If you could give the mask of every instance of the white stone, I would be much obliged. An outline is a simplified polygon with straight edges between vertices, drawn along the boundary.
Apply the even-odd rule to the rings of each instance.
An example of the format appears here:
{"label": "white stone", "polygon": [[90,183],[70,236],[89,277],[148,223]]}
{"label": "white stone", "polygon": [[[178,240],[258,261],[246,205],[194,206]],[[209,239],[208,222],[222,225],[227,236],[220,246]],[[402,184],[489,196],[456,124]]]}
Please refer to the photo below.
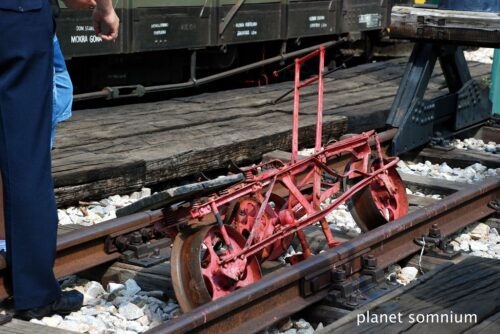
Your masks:
{"label": "white stone", "polygon": [[146,326],[142,326],[139,322],[135,321],[129,321],[127,324],[127,328],[125,329],[139,333],[146,331],[148,329]]}
{"label": "white stone", "polygon": [[125,294],[128,295],[134,295],[141,291],[141,289],[134,279],[128,279],[125,283]]}
{"label": "white stone", "polygon": [[284,332],[292,328],[293,326],[293,322],[289,319],[279,327],[279,331],[282,332]]}
{"label": "white stone", "polygon": [[133,331],[126,330],[119,328],[115,331],[115,333],[113,334],[137,334],[137,332]]}
{"label": "white stone", "polygon": [[283,332],[281,333],[283,334],[297,334],[297,329],[293,328],[287,330]]}
{"label": "white stone", "polygon": [[78,332],[83,333],[88,332],[89,328],[90,329],[89,325],[72,320],[64,320],[59,324],[58,328],[70,331]]}
{"label": "white stone", "polygon": [[42,322],[46,325],[52,327],[57,327],[63,320],[62,316],[61,316],[57,314],[50,317],[46,317],[42,318]]}
{"label": "white stone", "polygon": [[151,189],[149,188],[142,188],[141,191],[141,198],[143,198],[151,196]]}
{"label": "white stone", "polygon": [[448,163],[443,163],[439,168],[439,172],[442,173],[451,173],[449,174],[453,173],[453,169],[446,164]]}
{"label": "white stone", "polygon": [[116,293],[120,291],[125,289],[125,285],[123,284],[121,284],[110,282],[107,287],[107,292],[111,294],[112,293]]}
{"label": "white stone", "polygon": [[418,269],[414,267],[405,267],[401,269],[401,274],[408,278],[410,281],[415,279],[418,273]]}
{"label": "white stone", "polygon": [[299,329],[297,332],[297,334],[312,334],[314,333],[314,329],[311,327],[313,326],[303,329]]}
{"label": "white stone", "polygon": [[449,243],[453,246],[453,250],[456,252],[460,251],[461,247],[460,248],[460,243],[454,240]]}
{"label": "white stone", "polygon": [[83,315],[90,316],[94,316],[98,314],[97,306],[95,307],[82,307],[80,310],[80,311],[82,314]]}
{"label": "white stone", "polygon": [[317,327],[316,330],[317,331],[318,331],[324,328],[324,326],[322,322],[320,322]]}
{"label": "white stone", "polygon": [[89,296],[93,298],[96,298],[101,295],[105,293],[105,292],[101,284],[97,282],[93,281],[91,281],[85,285],[85,293]]}
{"label": "white stone", "polygon": [[298,329],[303,329],[310,328],[312,327],[310,323],[309,323],[303,319],[299,319],[301,320],[296,321],[294,325],[295,328]]}
{"label": "white stone", "polygon": [[143,326],[148,326],[150,322],[148,316],[146,315],[143,316],[136,320]]}
{"label": "white stone", "polygon": [[143,310],[141,308],[134,304],[129,302],[121,305],[118,310],[120,314],[128,320],[134,320],[139,318],[143,316],[144,314]]}
{"label": "white stone", "polygon": [[471,166],[475,171],[481,173],[486,171],[487,169],[487,167],[479,163],[475,163],[475,164]]}
{"label": "white stone", "polygon": [[487,238],[488,235],[490,231],[490,227],[487,225],[483,223],[480,223],[473,227],[473,228],[471,232],[470,233],[471,238],[476,240],[481,239]]}
{"label": "white stone", "polygon": [[58,209],[58,224],[61,225],[68,225],[72,224],[72,221],[70,217],[65,211]]}
{"label": "white stone", "polygon": [[497,149],[496,145],[492,145],[488,144],[489,145],[485,145],[485,151],[491,153],[496,153]]}
{"label": "white stone", "polygon": [[483,243],[479,241],[473,240],[471,241],[470,242],[470,249],[474,252],[476,252],[480,251],[484,252],[488,250],[488,247]]}
{"label": "white stone", "polygon": [[135,192],[130,195],[130,199],[136,201],[140,199],[141,199],[142,193],[143,192]]}
{"label": "white stone", "polygon": [[466,252],[469,252],[470,250],[470,245],[468,241],[467,241],[464,240],[460,242],[460,249]]}
{"label": "white stone", "polygon": [[100,206],[94,206],[90,208],[89,207],[89,211],[98,216],[101,218],[103,218],[106,214],[106,212],[105,207],[98,205]]}
{"label": "white stone", "polygon": [[470,166],[466,168],[465,168],[463,172],[464,177],[468,179],[472,179],[475,175],[476,177],[476,170]]}

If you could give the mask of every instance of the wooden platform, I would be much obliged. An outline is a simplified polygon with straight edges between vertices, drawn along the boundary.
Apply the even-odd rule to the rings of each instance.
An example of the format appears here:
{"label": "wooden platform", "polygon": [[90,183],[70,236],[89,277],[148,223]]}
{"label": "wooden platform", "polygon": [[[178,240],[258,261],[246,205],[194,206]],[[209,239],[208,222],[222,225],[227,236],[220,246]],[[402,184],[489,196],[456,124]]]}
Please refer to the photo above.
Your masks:
{"label": "wooden platform", "polygon": [[443,41],[465,45],[494,47],[498,47],[500,38],[500,18],[497,13],[447,10],[395,6],[392,8],[391,21],[391,37],[397,38],[439,41]]}
{"label": "wooden platform", "polygon": [[[429,277],[420,285],[418,281],[413,285],[403,289],[403,293],[393,292],[393,297],[377,305],[373,305],[345,317],[319,331],[320,334],[329,333],[333,334],[366,333],[441,333],[445,334],[468,333],[500,333],[500,315],[499,311],[500,289],[500,260],[496,260],[474,257],[470,257],[459,263],[448,267]],[[384,315],[398,314],[402,313],[392,321],[382,321],[375,323],[375,318]],[[369,316],[373,319],[369,322],[363,321],[362,315]],[[448,321],[440,317],[448,314]],[[467,319],[464,315],[471,315]],[[427,319],[423,322],[418,320]]]}
{"label": "wooden platform", "polygon": [[[276,103],[276,99],[292,88],[291,81],[262,88],[250,88],[202,95],[159,102],[98,109],[77,111],[71,120],[62,124],[58,130],[53,155],[53,173],[59,206],[74,204],[77,200],[102,198],[116,193],[125,194],[145,186],[149,186],[225,166],[230,159],[239,164],[259,161],[263,153],[277,149],[289,150],[291,146],[291,129],[292,95]],[[325,138],[336,138],[345,132],[357,132],[383,126],[403,72],[406,58],[391,61],[364,65],[334,73],[327,78],[325,85]],[[301,137],[303,146],[312,146],[315,118],[316,96],[312,88],[306,88],[301,102],[302,112]],[[429,96],[437,94],[447,85],[438,70],[431,81]],[[472,76],[478,77],[489,76],[490,65],[471,64]]]}

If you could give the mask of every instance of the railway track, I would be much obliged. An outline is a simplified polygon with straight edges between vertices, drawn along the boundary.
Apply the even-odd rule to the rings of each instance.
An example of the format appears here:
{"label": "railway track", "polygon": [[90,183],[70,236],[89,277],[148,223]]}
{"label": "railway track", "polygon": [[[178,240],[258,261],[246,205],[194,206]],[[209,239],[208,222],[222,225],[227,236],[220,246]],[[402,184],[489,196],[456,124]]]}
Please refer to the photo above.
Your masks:
{"label": "railway track", "polygon": [[[471,224],[498,211],[498,201],[500,193],[500,177],[492,177],[479,184],[469,186],[426,207],[415,211],[396,221],[366,233],[339,246],[297,264],[267,275],[260,281],[225,297],[186,313],[180,317],[150,331],[152,333],[221,333],[256,332],[313,304],[329,296],[338,284],[336,277],[345,275],[345,282],[355,282],[370,276],[377,275],[391,264],[395,263],[422,249],[416,240],[438,228],[443,239]],[[118,250],[112,251],[106,246],[112,238],[150,228],[168,218],[162,209],[134,214],[73,231],[60,236],[58,242],[58,252],[55,267],[56,277],[62,277],[120,259],[122,255]],[[5,299],[9,295],[4,283],[5,263],[0,256],[0,299]],[[392,132],[380,135],[384,142],[389,142]],[[342,163],[341,156],[337,163]]]}
{"label": "railway track", "polygon": [[346,280],[358,278],[362,275],[375,275],[376,271],[387,267],[419,251],[421,247],[416,240],[438,229],[442,237],[447,237],[468,225],[492,214],[498,210],[494,203],[500,196],[500,178],[496,177],[469,187],[459,193],[455,193],[428,207],[420,209],[398,220],[366,233],[338,247],[324,252],[298,264],[270,274],[260,281],[192,311],[149,331],[150,334],[181,333],[254,333],[264,329],[279,320],[292,315],[328,296],[339,282],[334,279],[339,272],[344,272]]}

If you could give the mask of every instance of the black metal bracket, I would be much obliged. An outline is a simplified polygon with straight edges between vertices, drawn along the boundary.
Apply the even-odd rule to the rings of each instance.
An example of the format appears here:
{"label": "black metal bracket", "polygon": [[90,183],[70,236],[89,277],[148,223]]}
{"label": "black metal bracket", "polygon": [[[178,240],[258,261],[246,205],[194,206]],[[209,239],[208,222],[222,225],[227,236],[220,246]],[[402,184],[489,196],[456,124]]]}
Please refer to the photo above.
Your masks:
{"label": "black metal bracket", "polygon": [[[462,129],[489,119],[491,115],[491,104],[486,92],[481,90],[478,83],[472,79],[461,47],[453,45],[442,45],[438,43],[426,42],[416,42],[387,120],[388,125],[398,129],[392,143],[392,154],[397,155],[426,144],[432,140],[436,132],[440,132],[441,136],[449,136]],[[427,100],[425,94],[434,70],[437,60],[440,64],[448,87],[449,93]]]}
{"label": "black metal bracket", "polygon": [[438,226],[434,224],[429,230],[428,235],[420,237],[415,239],[415,243],[423,247],[424,247],[425,255],[433,257],[438,258],[449,260],[453,259],[460,255],[460,252],[455,251],[449,242],[449,240],[443,237],[440,230]]}
{"label": "black metal bracket", "polygon": [[167,238],[164,234],[155,230],[154,228],[145,227],[138,230],[128,233],[113,235],[108,236],[105,241],[105,250],[107,253],[120,252],[121,254],[120,261],[142,267],[150,267],[169,260],[171,251],[171,240]]}

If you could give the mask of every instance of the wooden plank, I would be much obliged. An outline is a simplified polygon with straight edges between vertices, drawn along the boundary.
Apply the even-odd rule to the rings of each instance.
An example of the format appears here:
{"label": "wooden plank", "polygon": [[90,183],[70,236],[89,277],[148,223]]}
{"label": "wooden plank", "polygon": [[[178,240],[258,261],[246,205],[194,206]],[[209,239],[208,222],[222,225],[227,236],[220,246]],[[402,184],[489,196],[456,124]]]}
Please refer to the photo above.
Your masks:
{"label": "wooden plank", "polygon": [[426,197],[409,194],[407,195],[409,203],[409,204],[413,206],[424,207],[431,205],[440,200],[429,197]]}
{"label": "wooden plank", "polygon": [[463,189],[468,186],[466,183],[456,182],[446,180],[416,175],[412,174],[400,173],[401,176],[406,185],[417,186],[425,189],[434,190],[445,194],[449,194]]}
{"label": "wooden plank", "polygon": [[359,314],[363,314],[387,302],[397,298],[403,294],[421,284],[424,284],[434,276],[443,271],[451,267],[454,263],[445,263],[431,271],[426,273],[418,278],[410,284],[405,286],[402,286],[394,290],[350,313],[320,330],[315,333],[320,334],[325,334],[330,333],[334,330],[339,327],[344,326],[357,319]]}
{"label": "wooden plank", "polygon": [[166,296],[175,298],[171,277],[170,261],[148,268],[140,267],[120,262],[116,262],[108,268],[102,277],[102,282],[105,287],[108,282],[124,282],[128,279],[134,279],[144,291],[162,291]]}
{"label": "wooden plank", "polygon": [[500,18],[497,13],[443,10],[396,6],[392,8],[391,21],[391,37],[395,38],[414,39],[420,39],[440,41],[456,42],[465,45],[498,47],[500,38]]}
{"label": "wooden plank", "polygon": [[486,143],[491,142],[500,143],[500,128],[496,127],[491,127],[485,126],[480,128],[474,137],[477,139],[481,139],[482,140]]}
{"label": "wooden plank", "polygon": [[[495,313],[498,306],[496,301],[500,300],[500,260],[470,257],[459,263],[451,266],[428,279],[426,283],[412,287],[399,296],[369,309],[371,314],[376,316],[401,313],[401,320],[394,323],[383,321],[379,323],[357,323],[357,317],[352,317],[342,323],[337,322],[326,328],[324,333],[343,334],[366,332],[375,333],[457,333],[462,333],[485,321]],[[447,322],[445,318],[441,321],[411,322],[410,314],[414,319],[421,314],[424,318],[428,315],[439,317],[444,314],[456,320]],[[476,315],[465,321],[463,315]],[[454,317],[462,315],[462,321]]]}
{"label": "wooden plank", "polygon": [[419,152],[418,159],[422,161],[428,160],[434,163],[440,164],[445,162],[452,167],[456,167],[465,168],[476,163],[479,163],[489,168],[500,168],[500,159],[499,155],[490,153],[476,151],[455,149],[448,151],[430,148],[425,148]]}
{"label": "wooden plank", "polygon": [[24,321],[16,319],[13,319],[12,321],[1,326],[0,327],[0,333],[5,334],[24,334],[28,333],[45,334],[70,334],[75,332],[65,330],[57,328],[45,326]]}
{"label": "wooden plank", "polygon": [[71,224],[67,225],[58,226],[58,230],[57,231],[58,235],[61,235],[75,230],[83,228],[83,226],[82,225],[74,224]]}
{"label": "wooden plank", "polygon": [[482,321],[481,323],[474,327],[463,333],[465,334],[485,334],[500,333],[500,312],[497,312],[490,317]]}

